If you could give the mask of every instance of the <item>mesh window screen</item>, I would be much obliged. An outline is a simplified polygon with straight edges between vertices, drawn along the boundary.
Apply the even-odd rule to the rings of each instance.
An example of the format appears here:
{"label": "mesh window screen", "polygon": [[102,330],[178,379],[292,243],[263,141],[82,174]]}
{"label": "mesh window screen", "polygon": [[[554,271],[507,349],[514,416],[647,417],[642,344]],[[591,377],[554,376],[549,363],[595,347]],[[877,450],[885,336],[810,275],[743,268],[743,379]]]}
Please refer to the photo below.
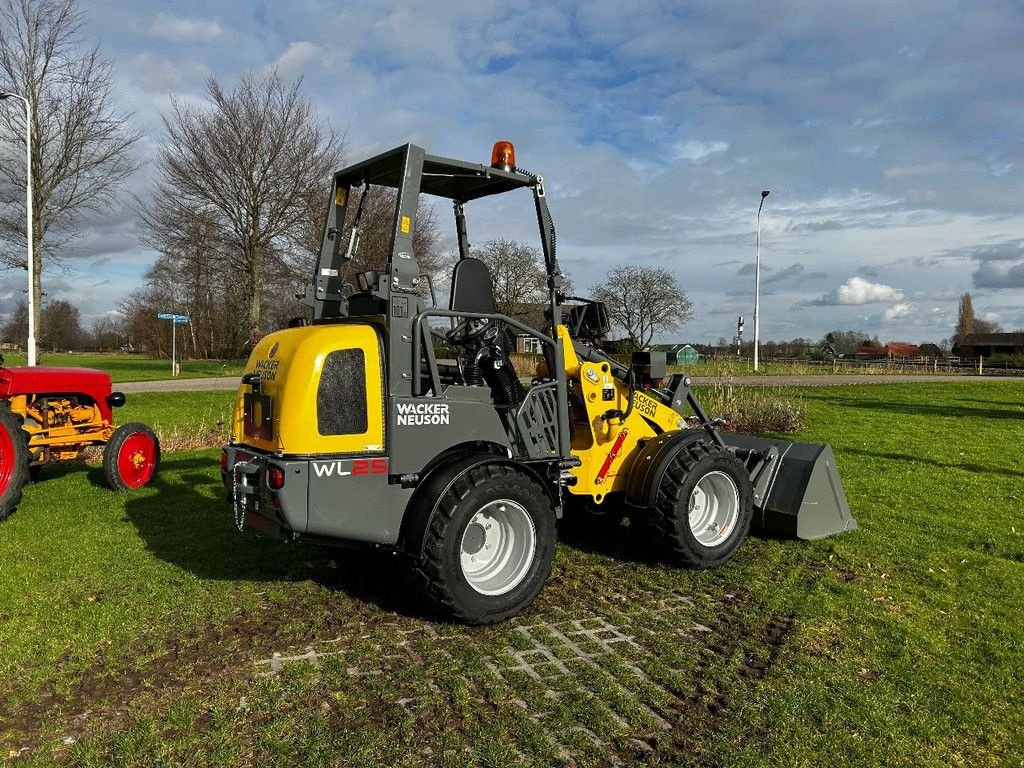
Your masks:
{"label": "mesh window screen", "polygon": [[367,401],[365,379],[365,361],[363,349],[347,349],[332,352],[327,355],[321,375],[317,396],[318,431],[322,436],[360,434],[367,432]]}

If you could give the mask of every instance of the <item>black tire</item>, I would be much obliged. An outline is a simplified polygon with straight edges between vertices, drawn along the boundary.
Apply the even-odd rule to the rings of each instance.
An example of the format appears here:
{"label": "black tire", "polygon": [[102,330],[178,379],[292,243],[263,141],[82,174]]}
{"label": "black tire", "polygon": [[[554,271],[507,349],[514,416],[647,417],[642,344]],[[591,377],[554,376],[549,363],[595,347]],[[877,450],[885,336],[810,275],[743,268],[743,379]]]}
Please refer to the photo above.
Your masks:
{"label": "black tire", "polygon": [[[658,487],[655,506],[644,517],[645,528],[667,552],[669,558],[679,564],[698,569],[704,569],[717,566],[729,560],[748,535],[753,517],[753,488],[747,469],[736,457],[709,440],[699,440],[683,446],[670,463]],[[706,546],[698,540],[689,522],[689,515],[691,498],[698,483],[712,472],[725,474],[734,484],[738,506],[736,520],[731,532],[713,546]]]}
{"label": "black tire", "polygon": [[[156,477],[160,460],[160,449],[159,440],[151,428],[141,422],[132,422],[123,425],[115,430],[104,449],[103,464],[104,475],[107,485],[115,491],[120,491],[144,487]],[[142,463],[136,471],[120,462],[124,450],[132,450]]]}
{"label": "black tire", "polygon": [[[471,624],[492,624],[508,619],[527,608],[541,591],[550,573],[556,543],[555,514],[550,497],[531,475],[508,465],[496,463],[477,463],[457,473],[445,486],[434,504],[421,509],[418,514],[430,513],[414,555],[413,572],[421,592],[434,612],[451,619]],[[534,541],[532,558],[525,572],[514,586],[502,594],[483,594],[472,586],[462,564],[462,547],[467,531],[479,511],[506,500],[528,515],[533,527]]]}
{"label": "black tire", "polygon": [[26,439],[19,420],[10,410],[7,402],[0,402],[0,477],[0,522],[15,512],[22,497],[23,488],[28,479],[28,468],[29,458]]}

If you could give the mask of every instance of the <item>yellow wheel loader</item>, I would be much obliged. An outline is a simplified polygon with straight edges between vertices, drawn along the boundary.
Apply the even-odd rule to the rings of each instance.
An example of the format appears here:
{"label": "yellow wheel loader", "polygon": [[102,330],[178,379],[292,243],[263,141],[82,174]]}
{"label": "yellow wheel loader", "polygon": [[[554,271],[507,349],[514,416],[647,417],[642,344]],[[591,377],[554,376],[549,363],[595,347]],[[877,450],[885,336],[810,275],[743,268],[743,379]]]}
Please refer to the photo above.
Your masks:
{"label": "yellow wheel loader", "polygon": [[[719,433],[693,393],[686,374],[667,375],[664,354],[637,352],[628,366],[603,354],[599,344],[610,328],[603,304],[563,295],[554,228],[541,177],[516,167],[512,144],[497,143],[489,166],[435,156],[410,143],[335,173],[318,264],[305,296],[311,315],[261,339],[248,361],[234,410],[233,435],[222,456],[222,474],[237,523],[286,540],[391,548],[401,554],[425,599],[447,618],[473,623],[495,623],[522,612],[540,593],[552,567],[557,525],[568,503],[584,504],[593,514],[628,514],[668,557],[682,565],[703,568],[726,563],[745,539],[752,523],[809,539],[855,528],[829,447]],[[533,195],[549,286],[545,328],[534,328],[496,311],[488,267],[470,254],[464,208],[474,200],[521,189]],[[448,198],[453,203],[459,259],[454,267],[447,309],[437,306],[428,277],[420,273],[413,245],[419,194]],[[383,269],[347,274],[358,249],[363,202],[374,185],[397,191],[388,261]],[[536,371],[515,371],[509,355],[516,337],[528,339],[544,352]]]}

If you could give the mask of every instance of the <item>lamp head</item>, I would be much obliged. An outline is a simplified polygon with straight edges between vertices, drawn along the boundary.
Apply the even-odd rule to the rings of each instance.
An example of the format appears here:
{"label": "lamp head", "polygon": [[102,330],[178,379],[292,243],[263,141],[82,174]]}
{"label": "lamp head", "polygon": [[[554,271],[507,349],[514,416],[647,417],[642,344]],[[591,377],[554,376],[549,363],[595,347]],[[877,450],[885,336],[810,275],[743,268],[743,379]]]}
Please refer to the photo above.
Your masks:
{"label": "lamp head", "polygon": [[770,190],[763,190],[762,189],[761,194],[762,199],[767,197],[770,193]]}

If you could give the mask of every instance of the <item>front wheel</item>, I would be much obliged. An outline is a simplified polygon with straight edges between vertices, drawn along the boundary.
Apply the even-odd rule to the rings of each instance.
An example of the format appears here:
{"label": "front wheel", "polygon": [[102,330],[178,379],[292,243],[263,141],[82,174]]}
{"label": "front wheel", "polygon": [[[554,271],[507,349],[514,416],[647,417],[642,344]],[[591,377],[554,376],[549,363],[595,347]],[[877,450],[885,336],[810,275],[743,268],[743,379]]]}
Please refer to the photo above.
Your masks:
{"label": "front wheel", "polygon": [[19,421],[10,411],[6,402],[1,402],[0,407],[0,522],[14,513],[22,497],[23,486],[27,483],[29,458],[26,438]]}
{"label": "front wheel", "polygon": [[655,507],[649,511],[650,528],[667,548],[672,559],[684,565],[697,568],[707,568],[719,565],[729,560],[748,535],[753,516],[753,487],[747,469],[735,456],[707,440],[698,440],[683,447],[670,463],[659,485]]}
{"label": "front wheel", "polygon": [[451,618],[473,624],[488,624],[505,620],[524,610],[539,594],[551,570],[555,546],[555,513],[549,496],[533,477],[522,471],[503,464],[483,464],[470,467],[455,478],[432,506],[432,513],[425,529],[415,569],[425,595],[435,610]]}
{"label": "front wheel", "polygon": [[158,438],[152,430],[143,423],[134,422],[123,425],[114,431],[104,450],[103,466],[106,482],[110,488],[117,491],[140,488],[148,484],[156,474],[160,459],[160,447]]}

